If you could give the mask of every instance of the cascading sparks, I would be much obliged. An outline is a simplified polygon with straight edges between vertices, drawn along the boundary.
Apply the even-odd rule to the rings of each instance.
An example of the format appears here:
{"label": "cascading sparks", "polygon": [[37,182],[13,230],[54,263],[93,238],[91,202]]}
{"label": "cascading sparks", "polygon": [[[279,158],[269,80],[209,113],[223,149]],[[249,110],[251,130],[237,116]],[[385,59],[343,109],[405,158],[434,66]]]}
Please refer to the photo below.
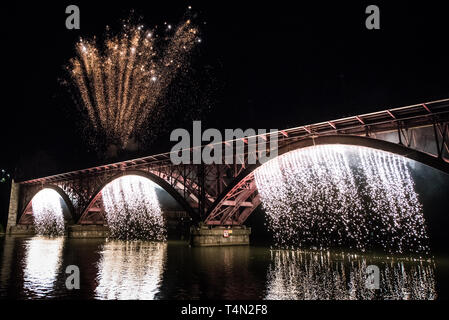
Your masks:
{"label": "cascading sparks", "polygon": [[155,30],[145,29],[143,25],[136,26],[128,22],[123,25],[123,31],[117,36],[107,35],[103,47],[97,46],[95,42],[82,39],[76,44],[77,56],[71,60],[67,67],[76,90],[79,102],[85,108],[90,123],[94,130],[107,140],[107,143],[125,149],[129,141],[139,135],[150,115],[155,109],[174,78],[178,73],[188,70],[188,58],[195,45],[199,41],[197,28],[192,25],[191,21],[187,20],[172,29],[171,25],[167,25],[167,35],[160,40]]}
{"label": "cascading sparks", "polygon": [[32,201],[32,206],[35,230],[38,234],[54,236],[63,235],[65,230],[63,210],[61,203],[61,197],[54,189],[43,189],[35,195]]}
{"label": "cascading sparks", "polygon": [[129,175],[117,179],[106,185],[102,192],[102,197],[108,225],[110,230],[110,236],[113,238],[127,240],[137,240],[135,239],[162,241],[166,240],[166,233],[165,220],[163,216],[155,190],[155,184],[148,179],[139,176]]}
{"label": "cascading sparks", "polygon": [[325,248],[334,247],[356,248],[362,251],[381,248],[387,252],[403,253],[408,252],[429,254],[428,237],[421,205],[414,189],[414,184],[405,158],[397,155],[364,147],[336,145],[323,145],[292,151],[266,163],[255,171],[255,180],[264,207],[268,216],[268,226],[273,232],[276,245],[282,247],[292,246]]}

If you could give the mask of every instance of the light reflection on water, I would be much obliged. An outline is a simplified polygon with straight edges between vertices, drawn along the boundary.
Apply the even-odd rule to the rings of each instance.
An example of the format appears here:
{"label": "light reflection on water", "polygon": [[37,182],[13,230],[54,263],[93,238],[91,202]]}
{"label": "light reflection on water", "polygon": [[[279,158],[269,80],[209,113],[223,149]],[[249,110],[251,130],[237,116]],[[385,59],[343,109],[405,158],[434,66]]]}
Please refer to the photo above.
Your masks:
{"label": "light reflection on water", "polygon": [[[363,256],[322,252],[282,250],[271,250],[265,247],[192,248],[184,243],[170,241],[166,243],[109,241],[98,239],[88,239],[0,237],[0,298],[18,298],[23,299],[48,298],[116,299],[295,299],[424,299],[447,298],[447,288],[443,286],[447,280],[448,266],[445,260],[428,261],[405,258],[367,255]],[[79,266],[81,274],[81,289],[69,291],[65,286],[65,267],[74,264]],[[377,265],[380,270],[380,290],[373,291],[365,288],[366,270],[367,265]]]}
{"label": "light reflection on water", "polygon": [[29,240],[26,244],[26,253],[24,267],[24,290],[29,292],[30,295],[40,298],[44,298],[52,293],[61,265],[61,259],[64,242],[64,238],[62,237],[54,238],[36,237]]}
{"label": "light reflection on water", "polygon": [[98,285],[95,291],[95,297],[99,299],[115,299],[134,300],[138,299],[149,300],[153,300],[160,287],[167,253],[167,243],[149,242],[138,241],[136,242],[108,241],[103,247],[101,254],[101,259],[98,266],[98,273],[97,277]]}
{"label": "light reflection on water", "polygon": [[[411,259],[403,259],[395,261],[390,261],[376,257],[368,257],[345,254],[332,254],[328,252],[317,252],[277,250],[271,252],[271,261],[267,276],[268,280],[266,300],[370,300],[374,299],[391,300],[402,300],[406,299],[419,300],[432,300],[436,298],[436,294],[433,262],[421,261],[411,261]],[[367,277],[366,270],[369,265],[377,265],[380,270],[380,290],[374,290],[367,288],[365,282]]]}

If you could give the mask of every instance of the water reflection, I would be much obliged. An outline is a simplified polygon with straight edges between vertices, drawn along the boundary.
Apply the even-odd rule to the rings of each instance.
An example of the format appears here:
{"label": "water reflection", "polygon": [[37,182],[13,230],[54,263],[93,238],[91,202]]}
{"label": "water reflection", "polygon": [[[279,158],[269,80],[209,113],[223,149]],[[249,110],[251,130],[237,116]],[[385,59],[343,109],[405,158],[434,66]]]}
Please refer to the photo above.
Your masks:
{"label": "water reflection", "polygon": [[[385,261],[385,256],[381,259],[374,257],[363,257],[346,254],[338,254],[297,251],[276,250],[271,252],[271,263],[268,270],[268,279],[266,299],[273,300],[279,299],[288,300],[355,300],[378,299],[409,299],[418,300],[422,299],[429,300],[436,299],[434,272],[434,266],[432,262],[416,261],[409,259]],[[380,270],[380,290],[367,289],[365,284],[366,276],[366,269],[368,265],[377,265]]]}
{"label": "water reflection", "polygon": [[14,247],[14,238],[10,237],[6,237],[3,241],[3,248],[0,237],[0,249],[4,249],[1,256],[0,281],[0,298],[6,293],[10,279],[11,269],[13,261]]}
{"label": "water reflection", "polygon": [[59,269],[61,265],[61,259],[64,242],[64,237],[55,238],[35,237],[28,240],[25,244],[24,275],[24,290],[27,291],[30,297],[48,298],[52,292],[56,281]]}
{"label": "water reflection", "polygon": [[[161,243],[141,242],[109,241],[94,239],[0,237],[0,298],[29,299],[43,298],[72,299],[221,299],[229,300],[294,299],[448,299],[449,260],[440,258],[433,261],[421,261],[408,258],[365,255],[361,256],[340,253],[284,250],[276,251],[263,247],[191,248],[186,243],[176,242]],[[77,265],[80,269],[81,290],[67,290],[65,268],[69,265]],[[366,268],[371,264],[380,268],[380,290],[370,290],[365,288]]]}
{"label": "water reflection", "polygon": [[126,242],[122,241],[109,241],[103,245],[101,252],[101,258],[98,265],[98,272],[97,279],[98,285],[95,291],[95,297],[99,299],[138,299],[153,300],[158,292],[160,286],[167,257],[167,243],[156,242],[130,241]]}
{"label": "water reflection", "polygon": [[261,261],[255,262],[257,256],[263,260],[266,252],[246,246],[226,247],[208,247],[190,248],[184,244],[179,243],[169,245],[168,262],[160,295],[161,299],[211,299],[240,300],[262,299],[265,286],[266,271],[263,266],[267,264]]}

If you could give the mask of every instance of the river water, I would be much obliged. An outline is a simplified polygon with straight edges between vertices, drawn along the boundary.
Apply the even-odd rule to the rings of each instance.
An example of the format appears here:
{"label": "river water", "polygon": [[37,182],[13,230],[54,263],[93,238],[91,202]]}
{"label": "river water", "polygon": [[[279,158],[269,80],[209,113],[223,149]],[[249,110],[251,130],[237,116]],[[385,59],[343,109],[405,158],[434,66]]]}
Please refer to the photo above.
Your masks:
{"label": "river water", "polygon": [[[0,237],[0,298],[39,299],[69,298],[94,299],[287,299],[291,300],[320,299],[448,299],[449,259],[420,259],[416,257],[397,257],[381,255],[359,255],[340,252],[321,252],[290,250],[274,250],[264,246],[255,246],[192,248],[186,242],[170,241],[164,243],[111,241],[102,239],[80,239],[33,237]],[[65,272],[68,265],[76,265],[80,271],[80,290],[68,290],[65,283],[68,276]],[[369,264],[379,267],[379,290],[374,290],[366,287],[366,271]]]}

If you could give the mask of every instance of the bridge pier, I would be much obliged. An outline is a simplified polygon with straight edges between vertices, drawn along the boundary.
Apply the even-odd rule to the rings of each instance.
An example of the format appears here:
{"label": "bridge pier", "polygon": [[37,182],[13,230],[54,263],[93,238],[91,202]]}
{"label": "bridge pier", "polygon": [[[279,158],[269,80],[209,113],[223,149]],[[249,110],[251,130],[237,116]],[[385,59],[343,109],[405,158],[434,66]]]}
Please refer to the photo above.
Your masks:
{"label": "bridge pier", "polygon": [[20,184],[15,182],[16,181],[12,180],[11,185],[10,200],[9,205],[8,218],[6,228],[6,233],[9,234],[15,229],[17,221],[17,217],[18,213],[20,197]]}
{"label": "bridge pier", "polygon": [[26,236],[32,236],[36,235],[36,233],[33,225],[22,225],[18,224],[20,225],[15,225],[8,228],[7,234],[11,235]]}
{"label": "bridge pier", "polygon": [[251,228],[247,228],[246,226],[234,226],[230,227],[226,226],[209,226],[200,224],[199,226],[193,226],[191,229],[191,241],[192,246],[196,246],[200,247],[207,246],[222,246],[245,245],[249,245],[249,236],[251,233]]}
{"label": "bridge pier", "polygon": [[109,229],[107,226],[101,225],[70,225],[69,227],[68,225],[67,236],[70,238],[107,238],[109,235]]}

